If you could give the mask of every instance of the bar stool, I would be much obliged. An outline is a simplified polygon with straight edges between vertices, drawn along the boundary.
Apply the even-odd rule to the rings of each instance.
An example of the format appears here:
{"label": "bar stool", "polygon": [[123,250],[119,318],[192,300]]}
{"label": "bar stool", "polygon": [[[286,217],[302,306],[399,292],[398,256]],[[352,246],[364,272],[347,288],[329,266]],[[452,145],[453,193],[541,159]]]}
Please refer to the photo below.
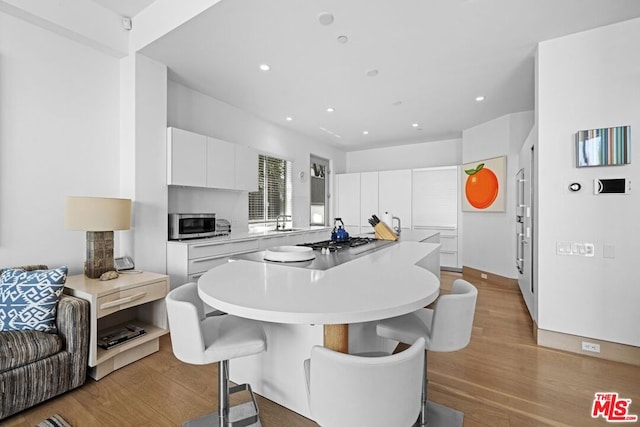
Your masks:
{"label": "bar stool", "polygon": [[[266,350],[266,338],[262,326],[257,322],[229,315],[206,317],[204,311],[204,305],[198,295],[196,283],[191,282],[174,289],[166,297],[167,311],[173,352],[178,359],[186,363],[200,365],[219,362],[218,377],[218,412],[185,422],[181,425],[192,427],[198,426],[243,427],[256,424],[260,426],[257,402],[249,384],[245,384],[229,387],[229,359],[257,354]],[[246,390],[251,398],[251,402],[229,407],[229,395]]]}
{"label": "bar stool", "polygon": [[387,427],[391,426],[408,427],[414,424],[420,412],[422,379],[416,373],[422,369],[424,362],[424,339],[419,337],[410,348],[396,354],[373,357],[345,354],[320,346],[314,346],[311,351],[311,358],[304,362],[307,395],[312,418],[322,427],[352,427],[356,426],[379,427]]}
{"label": "bar stool", "polygon": [[[477,297],[477,289],[470,283],[462,279],[458,279],[454,281],[451,293],[442,295],[438,298],[434,309],[425,308],[409,314],[393,318],[381,320],[378,324],[376,330],[377,335],[407,344],[413,343],[417,338],[421,337],[425,338],[425,350],[439,352],[450,352],[459,350],[467,346],[470,341]],[[427,425],[427,415],[426,411],[428,382],[427,373],[427,358],[425,354],[425,360],[423,377],[422,408],[420,416],[421,425]]]}

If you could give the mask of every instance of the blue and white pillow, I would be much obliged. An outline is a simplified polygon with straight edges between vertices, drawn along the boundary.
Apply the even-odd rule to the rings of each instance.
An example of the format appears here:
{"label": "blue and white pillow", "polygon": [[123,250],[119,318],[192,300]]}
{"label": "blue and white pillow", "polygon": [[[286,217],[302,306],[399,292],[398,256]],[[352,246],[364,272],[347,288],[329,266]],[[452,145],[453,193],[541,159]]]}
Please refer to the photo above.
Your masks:
{"label": "blue and white pillow", "polygon": [[56,311],[58,302],[63,291],[68,269],[63,266],[55,269],[27,271],[19,269],[3,269],[0,278],[0,331],[15,330],[33,330],[56,333]]}

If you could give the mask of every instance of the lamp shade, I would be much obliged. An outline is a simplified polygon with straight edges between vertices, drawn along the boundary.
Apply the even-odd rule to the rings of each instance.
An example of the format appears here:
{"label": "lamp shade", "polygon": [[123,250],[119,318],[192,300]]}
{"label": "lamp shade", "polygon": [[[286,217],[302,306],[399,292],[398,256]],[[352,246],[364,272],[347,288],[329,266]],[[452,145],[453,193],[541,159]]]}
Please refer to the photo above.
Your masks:
{"label": "lamp shade", "polygon": [[131,199],[88,197],[78,197],[68,196],[65,201],[65,228],[73,230],[96,231],[103,231],[126,230],[130,228],[131,220]]}

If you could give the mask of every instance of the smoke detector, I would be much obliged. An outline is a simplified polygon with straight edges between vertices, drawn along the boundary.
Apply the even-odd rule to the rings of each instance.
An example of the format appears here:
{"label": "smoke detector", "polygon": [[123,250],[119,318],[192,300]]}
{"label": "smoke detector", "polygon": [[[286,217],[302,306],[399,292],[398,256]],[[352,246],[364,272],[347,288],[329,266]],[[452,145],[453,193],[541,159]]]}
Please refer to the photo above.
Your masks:
{"label": "smoke detector", "polygon": [[318,22],[322,25],[323,25],[327,26],[332,24],[334,20],[334,15],[328,12],[323,12],[318,15]]}

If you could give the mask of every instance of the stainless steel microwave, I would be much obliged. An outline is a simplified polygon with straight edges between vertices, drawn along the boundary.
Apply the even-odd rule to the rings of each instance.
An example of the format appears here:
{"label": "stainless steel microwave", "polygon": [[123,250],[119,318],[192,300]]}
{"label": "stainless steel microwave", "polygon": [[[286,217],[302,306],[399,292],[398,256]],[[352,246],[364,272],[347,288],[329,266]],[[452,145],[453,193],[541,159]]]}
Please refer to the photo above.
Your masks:
{"label": "stainless steel microwave", "polygon": [[173,213],[169,214],[168,235],[169,240],[178,240],[211,237],[216,236],[216,213]]}

